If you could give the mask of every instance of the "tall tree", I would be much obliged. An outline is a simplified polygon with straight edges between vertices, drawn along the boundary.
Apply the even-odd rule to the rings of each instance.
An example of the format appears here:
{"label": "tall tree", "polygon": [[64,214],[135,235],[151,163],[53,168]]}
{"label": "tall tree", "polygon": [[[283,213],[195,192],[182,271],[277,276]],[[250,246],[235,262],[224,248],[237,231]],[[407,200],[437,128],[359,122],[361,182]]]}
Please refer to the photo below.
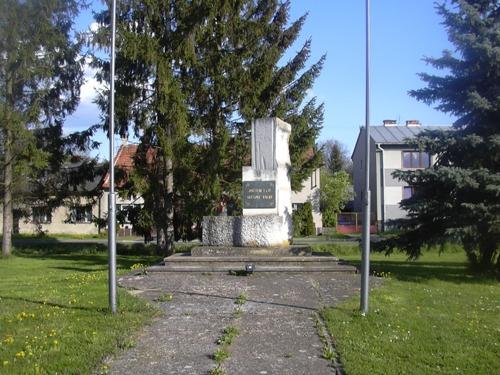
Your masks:
{"label": "tall tree", "polygon": [[350,159],[346,146],[338,140],[333,140],[333,139],[325,142],[321,145],[321,149],[323,153],[324,164],[329,173],[333,174],[342,171],[351,174],[352,170],[352,162]]}
{"label": "tall tree", "polygon": [[[3,179],[2,183],[3,199],[3,231],[2,254],[7,257],[11,252],[11,240],[13,221],[13,204],[16,197],[16,186],[20,180],[36,173],[49,165],[62,162],[60,151],[64,149],[65,142],[62,138],[62,126],[65,116],[75,110],[79,100],[79,91],[83,77],[82,63],[83,59],[79,56],[80,46],[72,34],[72,23],[82,4],[76,0],[49,0],[27,1],[5,0],[0,3],[0,103],[1,151]],[[54,138],[42,138],[49,132]],[[51,153],[54,147],[58,148],[58,153]]]}
{"label": "tall tree", "polygon": [[306,69],[311,50],[311,41],[307,40],[296,55],[283,63],[284,55],[298,37],[306,16],[301,17],[290,24],[290,2],[245,0],[239,2],[220,0],[213,3],[206,14],[206,20],[194,36],[196,58],[190,66],[185,65],[181,75],[188,100],[190,111],[189,121],[195,137],[190,154],[194,156],[192,167],[192,180],[199,182],[192,185],[200,188],[199,193],[190,192],[184,196],[186,200],[197,200],[193,216],[196,222],[204,215],[216,213],[221,201],[225,202],[230,211],[238,213],[241,208],[241,167],[250,163],[250,123],[255,118],[277,116],[292,124],[292,132],[290,141],[292,189],[299,190],[303,182],[320,163],[320,153],[313,152],[316,138],[321,128],[323,117],[323,105],[317,105],[314,98],[304,104],[304,100],[322,68],[324,57]]}
{"label": "tall tree", "polygon": [[[203,215],[216,213],[223,201],[237,213],[241,205],[241,167],[249,162],[249,132],[251,120],[257,117],[279,116],[292,124],[291,149],[293,188],[299,189],[302,181],[320,162],[319,153],[311,153],[322,122],[323,108],[312,99],[303,105],[304,98],[321,70],[324,58],[305,70],[312,42],[307,41],[296,56],[283,64],[279,64],[287,50],[297,38],[305,16],[289,25],[289,2],[246,0],[239,1],[219,0],[212,2],[179,0],[142,2],[130,0],[121,2],[118,15],[117,78],[117,118],[123,133],[132,128],[141,140],[139,163],[147,161],[146,153],[149,148],[155,149],[155,159],[164,153],[171,161],[172,169],[165,164],[169,176],[178,181],[168,194],[160,193],[164,188],[154,186],[159,179],[144,175],[141,189],[157,199],[168,195],[169,206],[178,207],[174,216],[179,236],[189,236],[194,223],[199,222]],[[104,47],[108,42],[104,27],[101,32],[95,35],[94,41]],[[106,80],[108,64],[100,60],[101,79]],[[109,24],[109,16],[106,11],[96,18],[103,25]],[[105,92],[100,101],[104,115],[108,111]],[[163,170],[156,168],[136,168],[142,173]],[[162,204],[158,201],[149,205],[164,212]],[[162,227],[159,211],[155,221]]]}
{"label": "tall tree", "polygon": [[442,244],[451,239],[461,241],[472,265],[484,269],[490,269],[496,262],[496,269],[500,272],[500,125],[500,3],[495,0],[454,0],[437,6],[437,11],[443,17],[450,41],[455,45],[455,53],[446,50],[441,57],[424,59],[435,68],[448,70],[446,76],[438,76],[422,73],[421,77],[428,87],[412,91],[410,95],[429,104],[437,103],[437,109],[458,117],[453,130],[448,132],[436,131],[423,132],[415,141],[415,146],[436,155],[438,160],[433,167],[425,170],[394,172],[395,176],[414,188],[414,195],[410,198],[402,201],[401,207],[408,211],[408,217],[393,223],[406,231],[399,237],[384,246],[400,245],[413,257],[419,256],[422,245]]}
{"label": "tall tree", "polygon": [[[121,1],[117,10],[118,29],[116,64],[116,106],[117,132],[126,136],[131,129],[140,140],[140,145],[135,159],[136,167],[130,188],[142,194],[157,229],[157,239],[160,251],[167,255],[173,252],[173,213],[174,191],[173,171],[175,159],[187,136],[187,107],[178,77],[179,66],[192,60],[192,49],[190,35],[193,25],[200,21],[193,18],[196,7],[193,2],[186,15],[187,1],[130,1]],[[92,37],[92,43],[102,48],[109,47],[109,28],[101,27]],[[101,70],[97,77],[101,82],[109,82],[109,63],[96,55],[93,64]],[[107,129],[109,88],[100,93],[98,101],[104,115],[103,128]],[[105,11],[95,16],[97,20],[102,26],[109,25],[109,12]]]}
{"label": "tall tree", "polygon": [[342,170],[331,174],[329,170],[321,169],[320,180],[320,208],[322,215],[324,227],[335,227],[337,223],[337,215],[345,206],[349,200],[353,198],[352,187],[348,173]]}

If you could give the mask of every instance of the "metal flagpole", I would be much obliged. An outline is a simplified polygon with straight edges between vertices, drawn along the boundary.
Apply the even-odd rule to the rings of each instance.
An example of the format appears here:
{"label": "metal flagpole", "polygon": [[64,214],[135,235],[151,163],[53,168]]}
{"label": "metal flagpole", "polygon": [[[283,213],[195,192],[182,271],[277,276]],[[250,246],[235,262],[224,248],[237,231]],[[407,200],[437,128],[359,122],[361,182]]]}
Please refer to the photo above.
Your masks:
{"label": "metal flagpole", "polygon": [[113,314],[117,312],[116,279],[116,200],[114,188],[114,106],[115,54],[116,22],[116,0],[113,0],[111,12],[111,45],[110,68],[110,99],[109,122],[109,177],[108,212],[108,237],[109,267],[108,276],[109,282],[109,303],[110,309]]}
{"label": "metal flagpole", "polygon": [[360,308],[362,315],[366,315],[368,311],[369,277],[369,265],[370,243],[370,203],[371,197],[369,176],[370,168],[370,0],[366,0],[366,96],[365,119],[365,147],[366,151],[365,158],[365,181],[363,213],[363,225],[362,248],[362,263],[361,286],[361,295]]}

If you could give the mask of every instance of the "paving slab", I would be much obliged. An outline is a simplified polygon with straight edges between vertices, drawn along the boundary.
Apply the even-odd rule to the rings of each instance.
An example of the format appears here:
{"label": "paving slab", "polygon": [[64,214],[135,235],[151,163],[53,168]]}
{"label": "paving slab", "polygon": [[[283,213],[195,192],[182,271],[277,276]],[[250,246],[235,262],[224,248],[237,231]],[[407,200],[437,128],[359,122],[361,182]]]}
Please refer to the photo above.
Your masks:
{"label": "paving slab", "polygon": [[[144,275],[130,275],[119,278],[119,284],[134,294],[151,301],[162,294],[171,293],[173,297],[171,301],[158,303],[162,314],[140,333],[133,348],[122,352],[108,363],[110,374],[181,374],[206,375],[216,366],[213,355],[217,347],[217,340],[222,334],[223,329],[230,325],[239,328],[239,334],[229,348],[230,356],[223,363],[222,368],[229,374],[335,374],[332,362],[322,358],[323,343],[318,335],[316,325],[318,308],[334,305],[358,292],[360,283],[359,275],[339,273],[257,273],[247,276],[238,276],[221,273],[154,273]],[[235,310],[240,307],[235,302],[239,296],[244,296],[245,303],[241,305],[241,312],[235,315]],[[380,282],[372,278],[375,285]]]}

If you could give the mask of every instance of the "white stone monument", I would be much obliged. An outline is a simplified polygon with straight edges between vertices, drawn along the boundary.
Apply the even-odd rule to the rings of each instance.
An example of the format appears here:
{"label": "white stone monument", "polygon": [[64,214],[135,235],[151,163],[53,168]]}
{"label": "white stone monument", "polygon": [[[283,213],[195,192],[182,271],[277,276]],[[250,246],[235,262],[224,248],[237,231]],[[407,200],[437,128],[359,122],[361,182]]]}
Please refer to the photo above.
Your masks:
{"label": "white stone monument", "polygon": [[278,118],[255,119],[252,123],[252,167],[243,167],[242,173],[243,189],[243,216],[278,215],[280,219],[280,228],[275,228],[273,239],[268,239],[275,245],[289,245],[293,232],[292,221],[291,188],[290,174],[291,166],[289,151],[289,139],[291,131],[291,125]]}
{"label": "white stone monument", "polygon": [[241,246],[264,247],[285,247],[290,246],[293,232],[292,218],[290,173],[291,165],[288,144],[292,126],[278,118],[255,119],[252,123],[252,167],[243,167],[242,173],[243,193],[243,217],[205,217],[203,223],[203,244],[211,246]]}

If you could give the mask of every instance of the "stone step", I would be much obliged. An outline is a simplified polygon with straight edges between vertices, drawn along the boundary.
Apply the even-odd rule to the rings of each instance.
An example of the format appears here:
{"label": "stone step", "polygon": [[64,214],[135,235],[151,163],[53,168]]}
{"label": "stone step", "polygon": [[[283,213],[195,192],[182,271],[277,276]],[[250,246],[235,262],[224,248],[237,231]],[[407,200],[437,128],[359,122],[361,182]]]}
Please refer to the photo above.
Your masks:
{"label": "stone step", "polygon": [[254,256],[200,257],[188,255],[178,254],[165,258],[164,265],[151,267],[147,269],[152,272],[214,272],[245,271],[247,265],[252,264],[255,272],[345,272],[354,273],[357,271],[355,267],[340,262],[336,257],[330,256],[283,256],[285,257]]}
{"label": "stone step", "polygon": [[[285,265],[262,265],[256,264],[254,267],[254,272],[332,272],[353,273],[357,273],[357,269],[354,266],[337,264],[331,265],[323,265],[319,266],[315,265]],[[148,268],[148,271],[153,272],[228,272],[232,271],[237,272],[245,272],[245,264],[219,265],[220,264],[198,265],[190,265],[168,264],[164,266],[155,266]]]}

